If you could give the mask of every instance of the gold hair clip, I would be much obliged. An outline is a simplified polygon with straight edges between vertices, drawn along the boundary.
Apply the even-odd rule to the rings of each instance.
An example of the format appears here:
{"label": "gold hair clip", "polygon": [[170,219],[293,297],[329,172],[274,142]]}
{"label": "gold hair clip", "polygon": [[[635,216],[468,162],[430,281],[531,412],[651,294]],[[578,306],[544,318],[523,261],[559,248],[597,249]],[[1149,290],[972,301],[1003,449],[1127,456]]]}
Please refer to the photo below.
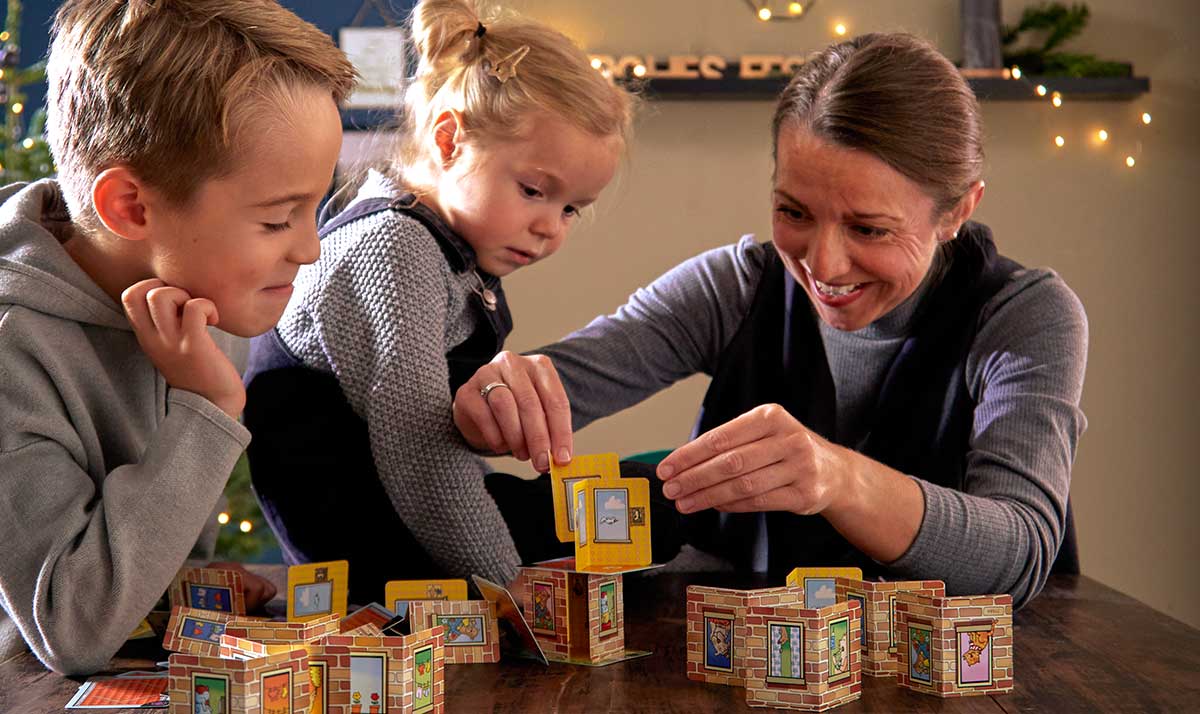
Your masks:
{"label": "gold hair clip", "polygon": [[496,62],[492,63],[492,67],[487,73],[496,78],[502,83],[506,82],[517,75],[517,66],[525,56],[529,53],[530,49],[529,45],[522,45],[521,47]]}

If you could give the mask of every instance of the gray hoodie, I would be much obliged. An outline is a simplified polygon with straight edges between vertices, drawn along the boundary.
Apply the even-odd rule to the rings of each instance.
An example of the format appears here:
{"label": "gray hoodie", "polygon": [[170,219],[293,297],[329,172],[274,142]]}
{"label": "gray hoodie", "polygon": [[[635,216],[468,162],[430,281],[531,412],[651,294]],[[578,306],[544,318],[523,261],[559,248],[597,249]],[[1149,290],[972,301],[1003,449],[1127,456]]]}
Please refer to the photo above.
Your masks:
{"label": "gray hoodie", "polygon": [[0,188],[0,662],[27,647],[50,669],[69,674],[91,673],[103,667],[163,593],[205,529],[236,460],[249,441],[249,432],[217,407],[196,393],[170,388],[140,348],[120,306],[79,268],[60,245],[70,221],[58,184],[49,180]]}

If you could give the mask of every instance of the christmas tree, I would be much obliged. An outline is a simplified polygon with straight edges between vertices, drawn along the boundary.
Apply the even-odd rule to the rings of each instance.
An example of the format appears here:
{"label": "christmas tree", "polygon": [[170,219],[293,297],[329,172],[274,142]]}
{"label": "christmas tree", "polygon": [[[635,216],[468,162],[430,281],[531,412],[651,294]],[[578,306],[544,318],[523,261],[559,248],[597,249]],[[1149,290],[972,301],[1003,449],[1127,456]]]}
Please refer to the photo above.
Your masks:
{"label": "christmas tree", "polygon": [[3,129],[0,133],[0,185],[21,181],[28,181],[51,175],[55,170],[49,148],[44,136],[45,110],[39,109],[33,113],[26,128],[25,121],[27,113],[26,97],[22,89],[32,84],[44,82],[46,74],[46,64],[44,60],[25,68],[20,68],[20,29],[23,7],[21,0],[8,0],[5,27],[0,33],[0,108],[4,113]]}

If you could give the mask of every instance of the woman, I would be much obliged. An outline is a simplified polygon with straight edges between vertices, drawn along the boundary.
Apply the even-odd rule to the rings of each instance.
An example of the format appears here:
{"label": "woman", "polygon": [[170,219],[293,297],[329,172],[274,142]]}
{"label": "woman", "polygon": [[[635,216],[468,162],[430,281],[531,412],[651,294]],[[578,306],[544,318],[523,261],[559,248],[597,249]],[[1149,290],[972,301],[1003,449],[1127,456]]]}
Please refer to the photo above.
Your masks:
{"label": "woman", "polygon": [[625,307],[527,358],[503,352],[457,392],[455,422],[473,446],[524,455],[571,450],[570,429],[618,411],[695,372],[713,375],[693,441],[676,450],[657,467],[664,495],[683,513],[691,543],[729,558],[736,567],[782,573],[797,565],[858,565],[870,576],[943,579],[949,593],[1011,593],[1018,607],[1036,594],[1045,582],[1065,532],[1071,463],[1086,420],[1079,408],[1086,356],[1087,324],[1081,304],[1060,278],[1049,270],[1028,270],[997,254],[988,228],[968,221],[984,194],[980,112],[974,96],[955,68],[928,43],[906,35],[869,35],[825,49],[805,64],[783,92],[774,119],[775,156],[773,241],[762,245],[749,238],[688,260],[632,296]]}

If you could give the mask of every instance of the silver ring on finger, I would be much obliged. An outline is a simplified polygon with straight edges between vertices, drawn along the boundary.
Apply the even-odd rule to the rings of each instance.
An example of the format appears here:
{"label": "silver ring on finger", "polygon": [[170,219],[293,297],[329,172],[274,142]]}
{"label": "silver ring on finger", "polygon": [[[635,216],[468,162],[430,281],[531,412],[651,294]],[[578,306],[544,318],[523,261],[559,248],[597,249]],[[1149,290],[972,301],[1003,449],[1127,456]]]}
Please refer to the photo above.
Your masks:
{"label": "silver ring on finger", "polygon": [[497,381],[498,382],[492,382],[481,388],[479,392],[481,396],[486,402],[489,394],[495,389],[500,388],[511,389],[506,383]]}

